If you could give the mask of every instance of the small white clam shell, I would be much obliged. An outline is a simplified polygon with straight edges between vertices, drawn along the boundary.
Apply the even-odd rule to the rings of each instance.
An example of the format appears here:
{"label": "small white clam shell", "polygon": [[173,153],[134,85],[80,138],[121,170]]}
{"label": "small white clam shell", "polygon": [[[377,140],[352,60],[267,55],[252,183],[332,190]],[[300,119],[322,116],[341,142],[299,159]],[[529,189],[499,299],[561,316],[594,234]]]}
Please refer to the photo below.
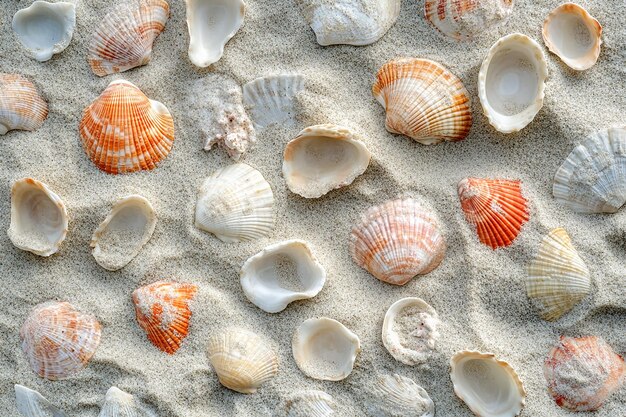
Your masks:
{"label": "small white clam shell", "polygon": [[300,392],[291,395],[285,400],[283,417],[329,417],[334,415],[335,402],[330,395],[322,391],[312,390]]}
{"label": "small white clam shell", "polygon": [[426,391],[412,380],[403,376],[395,375],[378,375],[375,381],[369,390],[365,403],[367,415],[373,417],[434,417],[435,413],[435,405]]}
{"label": "small white clam shell", "polygon": [[105,401],[98,417],[156,417],[154,413],[150,412],[142,407],[137,401],[134,396],[123,391],[116,387],[112,387],[106,392]]}
{"label": "small white clam shell", "polygon": [[65,413],[53,405],[38,392],[21,385],[17,384],[15,386],[16,404],[18,411],[25,417],[68,417]]}
{"label": "small white clam shell", "polygon": [[249,82],[243,86],[243,102],[246,109],[257,127],[262,128],[274,124],[282,123],[294,117],[294,100],[298,93],[304,90],[304,77],[298,74],[294,75],[285,74],[283,75],[275,75],[258,78]]}

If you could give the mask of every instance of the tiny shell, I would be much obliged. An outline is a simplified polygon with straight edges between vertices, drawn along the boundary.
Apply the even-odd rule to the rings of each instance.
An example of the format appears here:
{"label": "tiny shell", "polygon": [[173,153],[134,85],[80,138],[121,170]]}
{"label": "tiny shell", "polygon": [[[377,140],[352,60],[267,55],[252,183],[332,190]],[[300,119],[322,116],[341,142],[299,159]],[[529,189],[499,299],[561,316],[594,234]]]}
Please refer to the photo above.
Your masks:
{"label": "tiny shell", "polygon": [[412,380],[403,376],[395,375],[378,375],[375,382],[369,391],[365,403],[368,416],[375,417],[434,417],[435,413],[435,405],[426,391]]}
{"label": "tiny shell", "polygon": [[105,401],[100,412],[99,417],[157,417],[152,413],[143,408],[137,401],[134,396],[121,390],[116,387],[112,387],[106,392]]}
{"label": "tiny shell", "polygon": [[293,120],[294,114],[294,100],[298,93],[304,90],[304,77],[298,74],[294,75],[284,74],[286,75],[275,75],[258,78],[249,82],[243,86],[243,102],[247,111],[257,127],[263,128],[273,124],[281,124],[289,120]]}
{"label": "tiny shell", "polygon": [[311,390],[291,394],[285,401],[284,405],[285,411],[281,416],[288,417],[329,417],[334,415],[335,402],[330,395],[322,391]]}
{"label": "tiny shell", "polygon": [[256,133],[251,121],[240,104],[238,104],[232,109],[223,109],[223,112],[219,114],[216,120],[216,124],[218,132],[213,136],[208,136],[203,149],[209,152],[215,144],[224,149],[233,160],[238,161],[256,142]]}
{"label": "tiny shell", "polygon": [[37,90],[34,84],[21,75],[0,73],[0,135],[4,135],[11,130],[25,130],[32,131],[41,127],[48,115],[48,106]]}
{"label": "tiny shell", "polygon": [[16,405],[18,410],[23,417],[67,417],[67,415],[61,410],[53,405],[38,392],[17,384],[14,386],[16,398]]}

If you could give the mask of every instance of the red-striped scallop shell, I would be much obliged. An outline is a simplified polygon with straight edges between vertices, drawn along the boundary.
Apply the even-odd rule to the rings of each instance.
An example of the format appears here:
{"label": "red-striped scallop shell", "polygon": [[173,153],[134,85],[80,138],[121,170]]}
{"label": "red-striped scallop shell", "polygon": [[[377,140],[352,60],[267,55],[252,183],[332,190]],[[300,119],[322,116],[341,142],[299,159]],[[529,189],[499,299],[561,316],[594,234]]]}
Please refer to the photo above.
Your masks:
{"label": "red-striped scallop shell", "polygon": [[0,73],[0,135],[4,135],[11,130],[35,130],[41,127],[48,114],[48,105],[41,97],[33,83],[21,75],[17,74],[8,74]]}

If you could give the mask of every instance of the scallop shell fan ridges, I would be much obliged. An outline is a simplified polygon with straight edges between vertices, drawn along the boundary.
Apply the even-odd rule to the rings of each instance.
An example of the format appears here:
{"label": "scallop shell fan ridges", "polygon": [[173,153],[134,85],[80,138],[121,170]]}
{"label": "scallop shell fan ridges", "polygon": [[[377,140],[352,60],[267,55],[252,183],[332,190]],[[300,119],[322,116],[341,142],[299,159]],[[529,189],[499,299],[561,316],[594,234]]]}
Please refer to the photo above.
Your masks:
{"label": "scallop shell fan ridges", "polygon": [[150,412],[141,406],[134,396],[123,391],[116,387],[112,387],[106,392],[105,401],[98,417],[157,417],[154,413]]}
{"label": "scallop shell fan ridges", "polygon": [[38,92],[34,84],[22,75],[18,74],[10,74],[0,73],[0,135],[4,135],[11,130],[26,130],[30,131],[35,130],[41,127],[48,115],[48,106]]}
{"label": "scallop shell fan ridges", "polygon": [[371,386],[369,394],[365,401],[368,416],[377,417],[435,417],[435,406],[433,401],[425,390],[411,379],[395,374],[393,375],[378,375]]}
{"label": "scallop shell fan ridges", "polygon": [[67,415],[61,410],[52,404],[38,392],[21,385],[17,384],[14,386],[15,392],[17,409],[23,417],[67,417]]}

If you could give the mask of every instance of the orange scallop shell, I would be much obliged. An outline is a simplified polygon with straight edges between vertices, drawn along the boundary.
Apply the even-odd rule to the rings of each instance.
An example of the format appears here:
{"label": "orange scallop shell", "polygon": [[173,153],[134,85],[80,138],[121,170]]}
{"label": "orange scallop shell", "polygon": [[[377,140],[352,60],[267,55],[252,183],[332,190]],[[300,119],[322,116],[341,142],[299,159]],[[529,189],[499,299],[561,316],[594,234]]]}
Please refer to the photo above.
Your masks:
{"label": "orange scallop shell", "polygon": [[21,75],[17,74],[8,74],[0,73],[0,134],[4,134],[10,130],[35,130],[42,126],[48,114],[48,105],[41,97],[33,83]]}

